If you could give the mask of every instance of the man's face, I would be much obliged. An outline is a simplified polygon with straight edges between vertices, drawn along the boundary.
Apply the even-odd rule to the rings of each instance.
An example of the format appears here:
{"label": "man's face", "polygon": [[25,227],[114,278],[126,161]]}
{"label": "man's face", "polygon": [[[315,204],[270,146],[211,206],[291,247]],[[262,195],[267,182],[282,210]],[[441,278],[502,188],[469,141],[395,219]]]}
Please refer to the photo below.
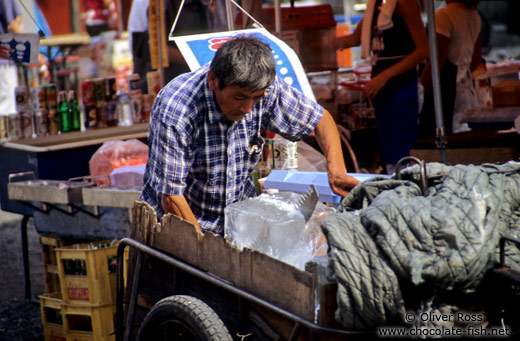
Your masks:
{"label": "man's face", "polygon": [[233,85],[231,86],[227,86],[220,90],[218,86],[218,80],[214,74],[209,70],[208,77],[209,83],[211,90],[213,90],[215,94],[217,102],[223,114],[231,121],[239,121],[252,111],[253,106],[261,100],[265,94],[265,90],[261,90],[253,92],[238,86]]}

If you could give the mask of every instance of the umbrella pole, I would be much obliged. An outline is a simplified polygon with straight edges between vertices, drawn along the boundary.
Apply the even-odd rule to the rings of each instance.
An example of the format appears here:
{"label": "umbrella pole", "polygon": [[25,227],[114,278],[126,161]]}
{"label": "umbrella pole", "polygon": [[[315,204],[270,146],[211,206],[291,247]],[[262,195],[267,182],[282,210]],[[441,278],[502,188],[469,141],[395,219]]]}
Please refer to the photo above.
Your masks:
{"label": "umbrella pole", "polygon": [[163,60],[164,46],[162,42],[165,37],[162,36],[162,31],[164,23],[161,22],[161,5],[159,1],[163,0],[158,0],[155,2],[156,10],[156,19],[155,17],[157,28],[157,37],[158,45],[157,43],[158,51],[158,72],[159,70],[161,89],[165,85],[165,81]]}
{"label": "umbrella pole", "polygon": [[227,27],[229,31],[231,31],[235,30],[234,19],[234,12],[230,0],[226,0],[225,3],[226,13],[227,23]]}
{"label": "umbrella pole", "polygon": [[446,142],[442,110],[442,100],[440,90],[440,83],[437,47],[435,23],[435,13],[434,0],[425,0],[428,23],[428,33],[429,43],[430,59],[432,74],[435,113],[436,129],[436,147],[439,149],[441,162],[447,164],[446,155]]}
{"label": "umbrella pole", "polygon": [[282,35],[282,31],[281,14],[281,0],[276,0],[274,1],[275,11],[275,30],[277,37],[281,39]]}

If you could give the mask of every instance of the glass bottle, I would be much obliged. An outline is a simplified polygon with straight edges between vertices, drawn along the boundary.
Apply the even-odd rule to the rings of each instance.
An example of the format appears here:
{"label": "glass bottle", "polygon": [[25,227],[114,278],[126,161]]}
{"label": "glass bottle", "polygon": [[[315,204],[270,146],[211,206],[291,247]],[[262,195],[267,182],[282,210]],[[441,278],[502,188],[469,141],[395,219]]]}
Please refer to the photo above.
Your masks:
{"label": "glass bottle", "polygon": [[74,90],[70,90],[68,94],[68,98],[70,114],[72,121],[72,128],[71,126],[72,131],[80,131],[81,129],[81,113],[79,109],[78,102],[75,91]]}
{"label": "glass bottle", "polygon": [[124,90],[124,86],[120,86],[119,90],[117,94],[119,111],[118,113],[119,121],[118,126],[132,126],[134,122],[133,123],[134,112],[133,114],[134,109],[133,104],[131,100],[130,94]]}
{"label": "glass bottle", "polygon": [[59,129],[61,133],[71,132],[72,127],[72,122],[67,99],[67,91],[60,91],[58,94],[58,107],[59,125]]}

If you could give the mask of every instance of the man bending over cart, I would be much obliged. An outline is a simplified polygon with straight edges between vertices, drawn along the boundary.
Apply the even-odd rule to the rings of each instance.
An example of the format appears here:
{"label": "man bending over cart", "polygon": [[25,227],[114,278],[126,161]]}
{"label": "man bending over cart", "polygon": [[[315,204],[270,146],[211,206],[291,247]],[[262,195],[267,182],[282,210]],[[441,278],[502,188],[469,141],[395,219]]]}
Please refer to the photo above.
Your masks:
{"label": "man bending over cart", "polygon": [[212,62],[192,72],[180,75],[171,81],[160,91],[153,105],[148,133],[149,155],[144,178],[144,187],[140,199],[147,202],[156,210],[159,219],[166,213],[171,213],[194,224],[199,231],[211,231],[223,236],[224,222],[224,208],[231,203],[244,200],[255,194],[252,173],[261,156],[264,140],[261,135],[261,130],[272,131],[291,141],[299,141],[314,131],[318,142],[326,158],[329,183],[334,193],[344,197],[359,181],[347,174],[336,124],[327,110],[292,87],[276,75],[275,63],[270,47],[260,39],[243,35],[228,41],[219,48]]}

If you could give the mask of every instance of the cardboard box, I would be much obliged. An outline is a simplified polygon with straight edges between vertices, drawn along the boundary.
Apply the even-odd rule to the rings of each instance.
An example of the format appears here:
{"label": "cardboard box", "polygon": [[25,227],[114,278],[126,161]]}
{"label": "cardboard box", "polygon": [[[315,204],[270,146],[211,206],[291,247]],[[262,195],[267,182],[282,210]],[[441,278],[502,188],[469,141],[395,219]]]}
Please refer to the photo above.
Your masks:
{"label": "cardboard box", "polygon": [[495,107],[520,106],[520,81],[516,80],[503,80],[499,82],[499,83],[492,87],[493,104]]}

